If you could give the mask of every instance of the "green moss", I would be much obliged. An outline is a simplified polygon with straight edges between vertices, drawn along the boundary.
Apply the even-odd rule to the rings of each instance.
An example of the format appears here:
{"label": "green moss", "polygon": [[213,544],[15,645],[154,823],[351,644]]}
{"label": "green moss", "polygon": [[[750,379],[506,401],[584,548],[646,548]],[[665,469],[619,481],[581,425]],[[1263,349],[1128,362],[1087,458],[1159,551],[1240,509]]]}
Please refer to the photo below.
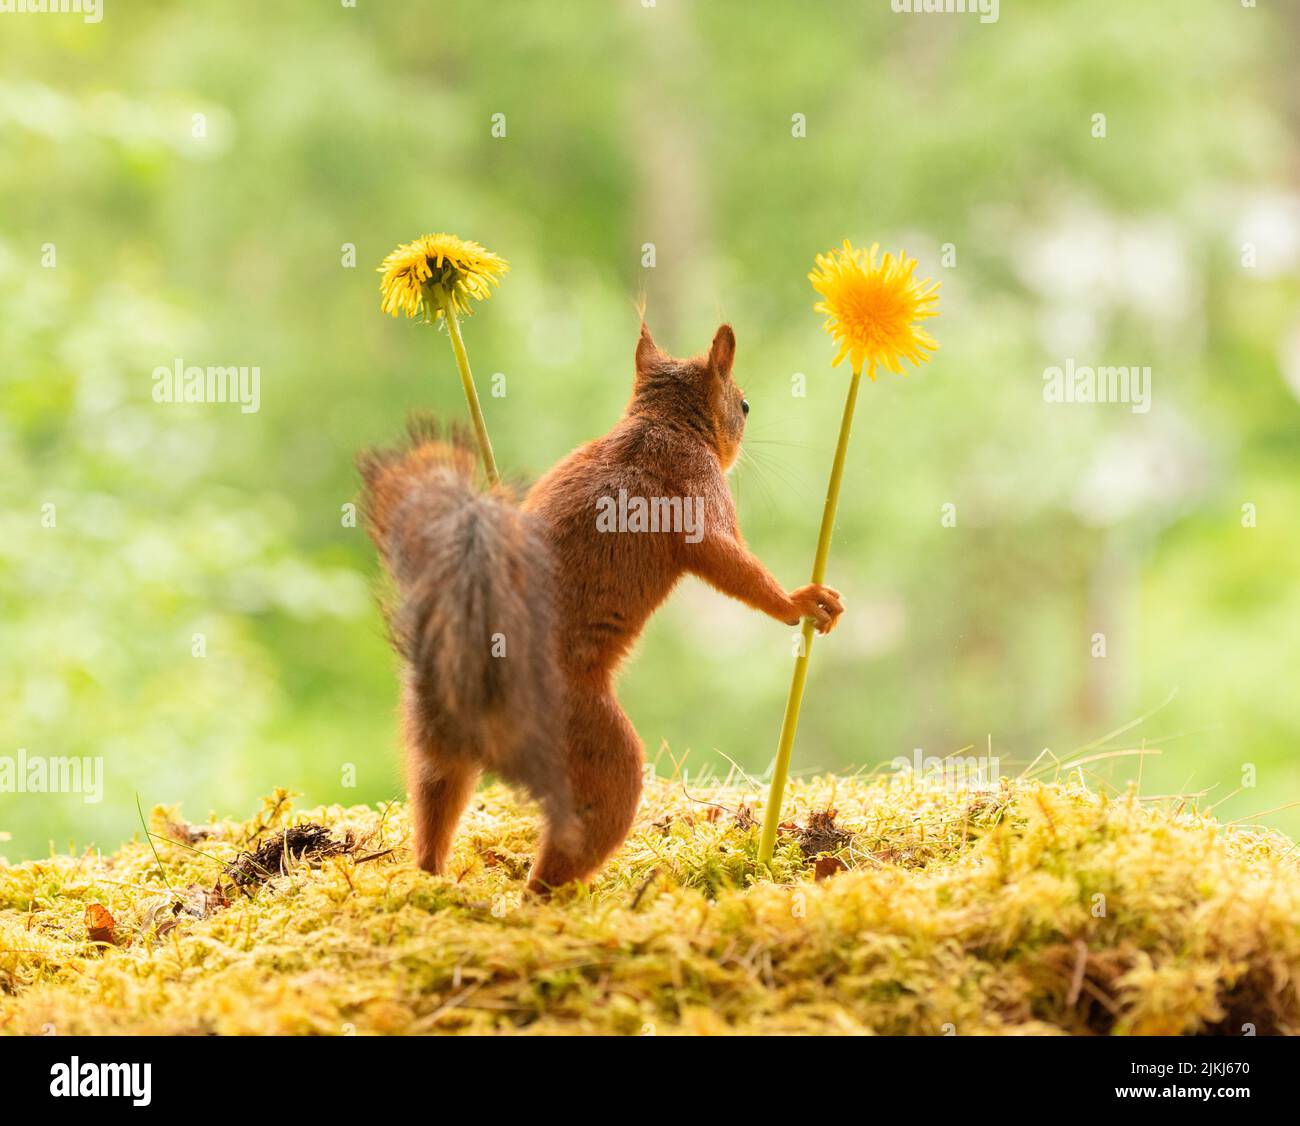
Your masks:
{"label": "green moss", "polygon": [[[535,812],[498,786],[482,792],[465,818],[449,878],[433,878],[412,868],[405,807],[293,810],[285,794],[272,795],[254,820],[185,827],[174,810],[155,810],[154,823],[157,847],[171,890],[146,842],[132,842],[112,855],[59,856],[0,868],[0,1031],[188,1033],[674,1032],[1091,1033],[1300,1032],[1300,869],[1291,843],[1275,833],[1226,827],[1181,803],[1104,797],[1076,785],[1009,782],[993,796],[829,777],[792,787],[789,816],[800,827],[831,805],[848,837],[834,854],[846,868],[819,882],[805,837],[784,835],[770,873],[756,866],[757,830],[733,787],[687,797],[679,784],[653,784],[633,835],[590,889],[570,889],[546,903],[524,896],[521,882],[537,836]],[[223,868],[289,826],[322,823],[350,850],[314,861],[298,857],[241,891]],[[90,942],[85,909],[100,904],[115,918],[112,944]],[[217,885],[229,903],[203,898]]]}

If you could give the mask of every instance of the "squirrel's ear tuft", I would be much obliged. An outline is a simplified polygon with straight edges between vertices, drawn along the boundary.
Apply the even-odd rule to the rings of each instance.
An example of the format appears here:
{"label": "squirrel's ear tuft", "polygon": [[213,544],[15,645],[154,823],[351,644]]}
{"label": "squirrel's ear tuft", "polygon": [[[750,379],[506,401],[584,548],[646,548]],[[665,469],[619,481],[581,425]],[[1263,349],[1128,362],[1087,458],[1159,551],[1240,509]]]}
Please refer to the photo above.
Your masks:
{"label": "squirrel's ear tuft", "polygon": [[651,335],[647,325],[642,321],[640,333],[635,355],[636,370],[638,374],[645,372],[660,359],[660,352]]}
{"label": "squirrel's ear tuft", "polygon": [[730,376],[735,358],[736,342],[733,328],[728,324],[722,324],[717,331],[709,352],[708,362],[712,371],[722,379]]}

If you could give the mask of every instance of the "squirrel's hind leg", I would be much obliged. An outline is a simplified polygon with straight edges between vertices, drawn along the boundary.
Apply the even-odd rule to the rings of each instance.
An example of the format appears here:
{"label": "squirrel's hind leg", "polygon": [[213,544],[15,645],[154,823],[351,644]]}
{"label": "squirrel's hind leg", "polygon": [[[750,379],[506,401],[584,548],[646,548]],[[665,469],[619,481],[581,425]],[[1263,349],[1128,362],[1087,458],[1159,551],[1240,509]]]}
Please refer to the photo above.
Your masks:
{"label": "squirrel's hind leg", "polygon": [[611,693],[570,688],[568,700],[566,734],[567,767],[577,824],[575,830],[560,838],[549,826],[543,835],[538,857],[530,877],[528,889],[544,894],[571,881],[588,879],[626,839],[640,803],[644,765],[643,746],[633,727]]}
{"label": "squirrel's hind leg", "polygon": [[445,874],[456,826],[476,786],[481,771],[472,761],[438,746],[424,722],[414,686],[408,681],[403,687],[402,710],[410,815],[412,824],[414,857],[419,867],[433,874]]}

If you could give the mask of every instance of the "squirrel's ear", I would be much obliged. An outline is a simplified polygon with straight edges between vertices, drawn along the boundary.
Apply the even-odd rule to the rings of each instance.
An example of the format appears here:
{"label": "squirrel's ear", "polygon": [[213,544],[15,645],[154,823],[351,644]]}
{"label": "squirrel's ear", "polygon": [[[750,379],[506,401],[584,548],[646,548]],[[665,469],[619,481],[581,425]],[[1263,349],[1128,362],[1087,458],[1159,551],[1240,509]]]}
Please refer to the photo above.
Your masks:
{"label": "squirrel's ear", "polygon": [[735,356],[736,342],[733,328],[728,324],[722,324],[717,331],[710,349],[708,360],[709,366],[719,377],[726,378],[731,374]]}
{"label": "squirrel's ear", "polygon": [[635,355],[636,370],[638,374],[646,372],[660,357],[660,352],[651,335],[647,325],[642,321],[640,333]]}

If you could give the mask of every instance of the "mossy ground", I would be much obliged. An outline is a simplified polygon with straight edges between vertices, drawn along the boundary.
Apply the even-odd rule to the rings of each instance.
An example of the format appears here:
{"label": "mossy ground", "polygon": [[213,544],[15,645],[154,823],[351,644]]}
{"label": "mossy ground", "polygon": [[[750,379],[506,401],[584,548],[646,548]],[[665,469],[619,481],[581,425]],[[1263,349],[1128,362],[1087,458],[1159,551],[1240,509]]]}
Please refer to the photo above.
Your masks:
{"label": "mossy ground", "polygon": [[[521,894],[537,831],[534,811],[497,786],[478,794],[460,829],[452,877],[435,879],[412,868],[405,807],[293,810],[279,794],[251,821],[185,826],[175,811],[155,810],[152,831],[190,845],[155,841],[167,882],[143,838],[110,855],[59,856],[0,868],[0,1031],[11,1033],[409,1033],[440,1032],[761,1033],[1223,1033],[1300,1031],[1300,868],[1292,842],[1266,831],[1227,828],[1178,799],[1156,802],[1092,792],[1079,783],[1004,782],[1000,791],[977,795],[839,777],[794,785],[787,816],[801,827],[832,807],[839,830],[814,841],[787,831],[769,872],[755,865],[758,831],[740,805],[754,790],[651,785],[633,835],[592,887],[539,902]],[[288,826],[321,823],[346,847],[314,860],[224,868]],[[837,862],[804,854],[831,845]]]}

